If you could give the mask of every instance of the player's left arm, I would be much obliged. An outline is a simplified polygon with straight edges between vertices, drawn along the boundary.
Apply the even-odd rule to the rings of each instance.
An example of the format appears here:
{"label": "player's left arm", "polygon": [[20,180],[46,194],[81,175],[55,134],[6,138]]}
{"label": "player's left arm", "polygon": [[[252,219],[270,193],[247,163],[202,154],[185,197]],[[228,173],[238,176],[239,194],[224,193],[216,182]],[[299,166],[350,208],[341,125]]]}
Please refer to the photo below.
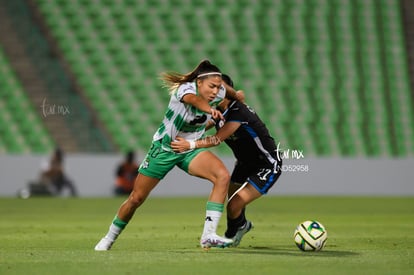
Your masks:
{"label": "player's left arm", "polygon": [[211,114],[214,119],[223,119],[221,112],[211,107],[207,101],[198,96],[190,93],[185,95],[182,98],[182,102],[189,104],[202,111],[206,113]]}
{"label": "player's left arm", "polygon": [[232,87],[223,81],[222,85],[224,86],[226,90],[226,94],[225,97],[232,100],[237,100],[241,102],[244,102],[245,98],[244,91],[241,90],[237,91]]}
{"label": "player's left arm", "polygon": [[240,127],[241,123],[233,121],[229,121],[224,124],[222,128],[219,129],[215,135],[209,136],[199,140],[193,141],[189,141],[181,137],[177,137],[175,141],[171,142],[171,148],[176,152],[182,152],[186,151],[190,149],[201,148],[206,148],[216,146],[229,137]]}

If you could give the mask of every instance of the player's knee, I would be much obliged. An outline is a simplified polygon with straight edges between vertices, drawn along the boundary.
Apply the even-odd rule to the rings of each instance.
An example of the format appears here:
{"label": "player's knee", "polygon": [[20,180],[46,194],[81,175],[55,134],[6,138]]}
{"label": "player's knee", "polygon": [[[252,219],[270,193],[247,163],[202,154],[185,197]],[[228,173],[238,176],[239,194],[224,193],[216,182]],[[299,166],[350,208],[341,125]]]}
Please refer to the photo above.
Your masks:
{"label": "player's knee", "polygon": [[216,175],[217,181],[219,184],[223,186],[227,189],[229,185],[230,179],[230,175],[228,171],[224,166],[223,168],[221,168],[216,171]]}
{"label": "player's knee", "polygon": [[132,208],[136,209],[137,208],[145,201],[146,197],[133,191],[128,198],[128,202]]}

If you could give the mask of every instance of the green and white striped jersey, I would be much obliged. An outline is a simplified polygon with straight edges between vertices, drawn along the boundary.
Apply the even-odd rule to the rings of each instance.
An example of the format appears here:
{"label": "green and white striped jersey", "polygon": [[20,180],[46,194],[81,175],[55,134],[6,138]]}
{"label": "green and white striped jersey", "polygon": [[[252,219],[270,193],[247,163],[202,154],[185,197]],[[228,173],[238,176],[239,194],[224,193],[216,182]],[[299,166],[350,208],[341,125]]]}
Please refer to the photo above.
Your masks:
{"label": "green and white striped jersey", "polygon": [[[162,141],[163,150],[172,151],[169,143],[177,137],[182,137],[188,140],[196,140],[201,138],[204,133],[207,122],[211,119],[211,115],[205,113],[186,103],[182,102],[182,98],[187,94],[193,94],[197,95],[197,89],[195,81],[181,84],[171,96],[167,111],[164,116],[162,123],[153,137],[153,141],[163,140]],[[219,92],[214,100],[208,103],[214,108],[225,98],[226,91],[223,85],[219,88]]]}

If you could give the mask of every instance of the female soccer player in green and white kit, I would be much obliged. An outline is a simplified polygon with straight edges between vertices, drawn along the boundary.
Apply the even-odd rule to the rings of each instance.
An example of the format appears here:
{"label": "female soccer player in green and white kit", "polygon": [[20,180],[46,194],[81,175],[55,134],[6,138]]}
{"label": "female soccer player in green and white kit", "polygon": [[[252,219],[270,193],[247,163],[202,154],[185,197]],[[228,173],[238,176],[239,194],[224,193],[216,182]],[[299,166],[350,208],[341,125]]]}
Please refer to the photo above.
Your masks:
{"label": "female soccer player in green and white kit", "polygon": [[178,137],[183,137],[193,143],[204,134],[206,125],[210,118],[218,119],[222,118],[221,113],[214,108],[225,96],[230,98],[243,100],[243,94],[236,93],[232,87],[223,87],[220,69],[205,59],[192,71],[186,74],[172,73],[165,73],[162,78],[169,88],[171,96],[169,104],[163,120],[158,130],[154,135],[151,147],[139,169],[139,173],[135,181],[133,190],[125,202],[123,202],[111,224],[107,233],[95,246],[95,250],[100,251],[109,250],[119,235],[126,226],[134,214],[136,209],[143,203],[151,191],[166,174],[176,165],[189,174],[195,176],[209,180],[214,184],[206,206],[206,214],[203,232],[200,240],[200,244],[202,248],[219,247],[223,248],[232,245],[233,240],[216,235],[216,230],[223,211],[230,178],[228,171],[220,159],[206,149],[190,147],[186,152],[176,153],[170,148],[170,143]]}

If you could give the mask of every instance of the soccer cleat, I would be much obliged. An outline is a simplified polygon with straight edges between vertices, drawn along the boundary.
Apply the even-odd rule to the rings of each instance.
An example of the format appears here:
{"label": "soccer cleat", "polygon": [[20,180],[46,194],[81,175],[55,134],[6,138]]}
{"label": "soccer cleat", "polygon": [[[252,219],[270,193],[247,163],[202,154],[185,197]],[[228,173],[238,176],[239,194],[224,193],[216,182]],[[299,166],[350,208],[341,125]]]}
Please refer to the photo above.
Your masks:
{"label": "soccer cleat", "polygon": [[232,237],[233,242],[232,246],[236,247],[240,244],[241,240],[246,233],[250,231],[253,227],[253,223],[247,220],[245,224],[243,226],[239,227],[234,237]]}
{"label": "soccer cleat", "polygon": [[200,244],[202,248],[207,249],[212,248],[210,247],[224,248],[228,247],[232,245],[233,241],[232,239],[224,238],[226,237],[221,237],[214,233],[201,237]]}
{"label": "soccer cleat", "polygon": [[108,239],[110,238],[105,237],[101,239],[95,247],[94,250],[97,251],[105,251],[110,250],[111,247],[114,242],[115,241]]}

